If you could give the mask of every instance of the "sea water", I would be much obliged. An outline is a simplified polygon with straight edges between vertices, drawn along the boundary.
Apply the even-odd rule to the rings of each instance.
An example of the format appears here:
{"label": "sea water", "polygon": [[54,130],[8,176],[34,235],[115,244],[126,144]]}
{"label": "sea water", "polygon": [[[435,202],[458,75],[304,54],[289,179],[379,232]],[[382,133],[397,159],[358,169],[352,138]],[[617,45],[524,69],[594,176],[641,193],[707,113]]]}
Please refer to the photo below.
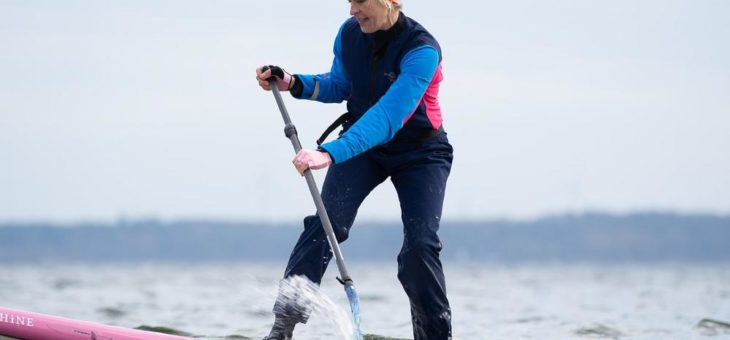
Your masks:
{"label": "sea water", "polygon": [[[708,339],[730,339],[730,328],[713,321],[730,322],[730,265],[698,265],[680,264],[642,265],[635,264],[619,265],[588,264],[582,265],[498,265],[445,263],[447,287],[452,309],[454,339]],[[75,264],[3,265],[0,269],[0,306],[132,328],[142,325],[169,327],[189,333],[216,336],[235,334],[257,339],[267,334],[274,319],[271,312],[285,263],[159,263],[105,264]],[[363,333],[393,338],[412,339],[409,303],[397,279],[397,267],[392,263],[349,263],[348,267],[359,293]],[[311,291],[316,306],[307,324],[296,326],[295,339],[347,339],[351,331],[349,304],[342,286],[335,278],[336,271],[329,270],[319,290]]]}

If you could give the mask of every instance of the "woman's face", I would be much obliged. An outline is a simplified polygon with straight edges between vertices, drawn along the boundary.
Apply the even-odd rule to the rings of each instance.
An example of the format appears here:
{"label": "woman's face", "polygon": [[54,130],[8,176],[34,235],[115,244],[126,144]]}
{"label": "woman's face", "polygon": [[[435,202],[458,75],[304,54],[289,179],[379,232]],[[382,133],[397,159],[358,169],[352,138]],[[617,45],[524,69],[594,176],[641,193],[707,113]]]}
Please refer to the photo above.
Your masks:
{"label": "woman's face", "polygon": [[356,18],[360,26],[361,30],[365,33],[372,33],[381,30],[389,29],[391,25],[389,18],[389,12],[387,8],[375,0],[350,0],[351,9],[350,10],[350,14]]}

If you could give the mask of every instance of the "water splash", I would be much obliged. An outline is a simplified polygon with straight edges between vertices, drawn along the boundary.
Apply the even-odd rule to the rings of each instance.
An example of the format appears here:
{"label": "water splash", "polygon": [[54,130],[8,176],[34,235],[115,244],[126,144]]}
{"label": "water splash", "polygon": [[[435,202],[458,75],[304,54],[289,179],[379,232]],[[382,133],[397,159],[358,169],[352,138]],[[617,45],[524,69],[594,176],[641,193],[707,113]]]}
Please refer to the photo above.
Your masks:
{"label": "water splash", "polygon": [[350,317],[350,313],[346,311],[336,304],[320,290],[319,286],[306,278],[302,276],[293,276],[280,281],[279,294],[279,298],[288,305],[295,308],[304,315],[315,314],[332,322],[344,339],[351,340],[355,331],[353,321]]}

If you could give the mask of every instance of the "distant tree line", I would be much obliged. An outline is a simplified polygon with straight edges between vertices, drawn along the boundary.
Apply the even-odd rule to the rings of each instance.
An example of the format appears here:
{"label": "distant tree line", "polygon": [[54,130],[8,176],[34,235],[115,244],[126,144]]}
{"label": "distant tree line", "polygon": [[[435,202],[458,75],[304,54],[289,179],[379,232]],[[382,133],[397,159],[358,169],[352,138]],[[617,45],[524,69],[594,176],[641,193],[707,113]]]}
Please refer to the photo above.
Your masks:
{"label": "distant tree line", "polygon": [[[706,215],[683,215],[667,213],[652,213],[617,215],[595,213],[557,216],[528,221],[443,221],[440,234],[444,245],[442,253],[444,261],[512,263],[535,262],[730,262],[730,217]],[[154,220],[120,221],[114,224],[82,224],[74,226],[47,224],[11,223],[0,224],[0,263],[144,261],[240,261],[285,260],[301,231],[301,225],[218,221],[208,220],[164,222]],[[402,243],[402,227],[399,222],[373,223],[365,221],[356,223],[342,249],[347,260],[360,261],[394,260]]]}

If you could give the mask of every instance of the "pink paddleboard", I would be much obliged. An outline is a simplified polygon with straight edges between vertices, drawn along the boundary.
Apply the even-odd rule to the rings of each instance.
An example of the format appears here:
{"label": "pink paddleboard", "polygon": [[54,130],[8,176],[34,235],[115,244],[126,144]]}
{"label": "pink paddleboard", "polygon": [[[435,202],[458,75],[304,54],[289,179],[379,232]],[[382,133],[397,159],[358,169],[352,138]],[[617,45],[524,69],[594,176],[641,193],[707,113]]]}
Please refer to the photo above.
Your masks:
{"label": "pink paddleboard", "polygon": [[27,340],[156,340],[191,340],[191,338],[137,330],[63,318],[59,317],[11,309],[0,306],[0,336],[4,336]]}

